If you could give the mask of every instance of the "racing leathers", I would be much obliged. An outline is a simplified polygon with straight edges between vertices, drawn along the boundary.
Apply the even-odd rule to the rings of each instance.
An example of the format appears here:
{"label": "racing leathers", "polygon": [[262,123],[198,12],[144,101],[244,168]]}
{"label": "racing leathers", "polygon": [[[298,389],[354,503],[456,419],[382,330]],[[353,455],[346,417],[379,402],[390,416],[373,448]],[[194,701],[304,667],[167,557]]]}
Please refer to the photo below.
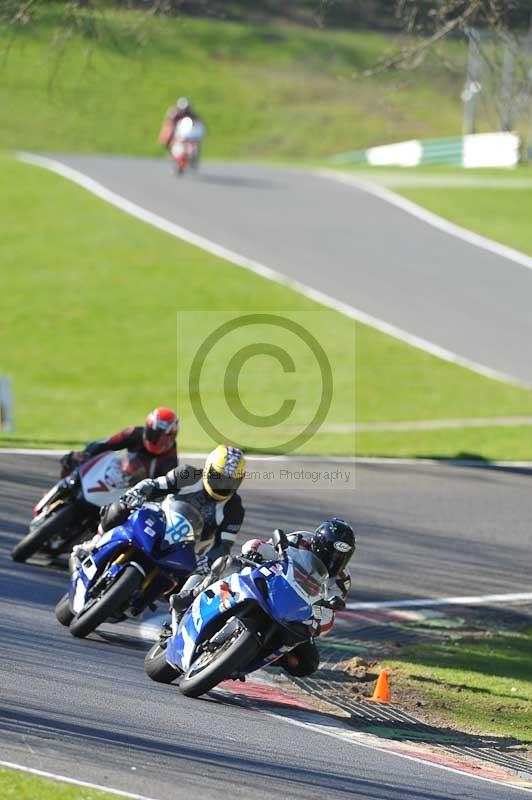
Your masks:
{"label": "racing leathers", "polygon": [[143,434],[144,426],[130,426],[110,436],[88,443],[83,451],[67,453],[61,460],[61,477],[63,477],[86,460],[107,451],[127,450],[132,470],[139,480],[144,477],[156,478],[165,474],[178,465],[178,455],[175,443],[169,450],[157,455],[150,453],[145,447]]}
{"label": "racing leathers", "polygon": [[184,466],[169,471],[164,477],[143,480],[124,495],[124,500],[107,507],[102,516],[101,525],[102,530],[106,531],[124,522],[130,514],[128,499],[133,498],[140,502],[145,500],[157,501],[169,494],[174,494],[197,509],[203,520],[203,528],[197,549],[198,565],[193,582],[198,582],[209,572],[211,563],[219,557],[229,553],[244,519],[245,512],[240,495],[236,493],[223,500],[213,498],[205,489],[203,479],[203,469],[190,466]]}
{"label": "racing leathers", "polygon": [[172,143],[176,128],[179,122],[185,118],[189,118],[194,121],[202,122],[201,118],[191,109],[183,110],[179,109],[175,106],[171,106],[167,112],[159,136],[159,143],[163,145],[169,149]]}

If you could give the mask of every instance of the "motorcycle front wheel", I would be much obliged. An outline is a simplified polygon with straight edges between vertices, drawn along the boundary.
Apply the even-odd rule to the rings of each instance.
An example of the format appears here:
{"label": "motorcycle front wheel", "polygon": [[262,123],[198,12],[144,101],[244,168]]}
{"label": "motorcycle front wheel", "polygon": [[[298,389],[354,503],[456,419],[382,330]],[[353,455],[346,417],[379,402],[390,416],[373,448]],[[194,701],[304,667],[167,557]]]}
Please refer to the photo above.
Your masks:
{"label": "motorcycle front wheel", "polygon": [[134,566],[128,565],[113,583],[98,597],[92,601],[73,618],[69,626],[69,630],[75,637],[83,638],[93,631],[108,618],[122,612],[128,605],[133,594],[141,585],[143,578],[139,571]]}
{"label": "motorcycle front wheel", "polygon": [[12,559],[17,562],[24,562],[44,545],[47,540],[59,534],[71,525],[76,518],[77,514],[76,508],[69,504],[64,504],[59,506],[34,529],[29,531],[27,535],[14,547],[11,553]]}
{"label": "motorcycle front wheel", "polygon": [[166,657],[167,642],[157,642],[152,647],[145,657],[144,662],[144,668],[145,672],[151,680],[165,684],[169,684],[179,676],[180,672],[167,662]]}
{"label": "motorcycle front wheel", "polygon": [[229,678],[241,668],[245,668],[258,654],[260,646],[254,633],[247,628],[239,621],[235,632],[219,647],[212,651],[204,651],[191,665],[180,681],[179,688],[182,694],[189,697],[198,697],[207,692],[224,680]]}

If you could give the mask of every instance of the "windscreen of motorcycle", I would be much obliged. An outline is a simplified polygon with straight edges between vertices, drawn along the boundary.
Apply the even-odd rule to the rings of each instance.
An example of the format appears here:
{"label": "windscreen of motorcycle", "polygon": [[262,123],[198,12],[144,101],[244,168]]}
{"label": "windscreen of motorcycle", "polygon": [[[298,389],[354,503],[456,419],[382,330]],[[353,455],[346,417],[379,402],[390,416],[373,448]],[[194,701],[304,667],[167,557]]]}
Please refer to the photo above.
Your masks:
{"label": "windscreen of motorcycle", "polygon": [[189,543],[195,546],[199,543],[204,524],[203,518],[197,509],[187,502],[175,499],[173,495],[168,495],[164,500],[161,505],[166,521],[166,530],[164,539],[161,545],[161,550],[166,550],[174,546]]}
{"label": "windscreen of motorcycle", "polygon": [[130,484],[130,476],[124,462],[124,458],[118,455],[113,451],[109,451],[90,459],[82,465],[79,471],[83,494],[86,501],[97,506],[107,505],[119,499],[125,490]]}
{"label": "windscreen of motorcycle", "polygon": [[289,547],[287,553],[285,578],[300,596],[310,605],[325,597],[328,591],[328,572],[322,561],[308,549]]}
{"label": "windscreen of motorcycle", "polygon": [[328,587],[328,574],[324,565],[311,551],[293,547],[289,547],[286,553],[286,560],[280,563],[265,565],[258,570],[261,574],[268,575],[268,604],[273,618],[287,622],[306,621],[313,615],[312,606],[327,595]]}

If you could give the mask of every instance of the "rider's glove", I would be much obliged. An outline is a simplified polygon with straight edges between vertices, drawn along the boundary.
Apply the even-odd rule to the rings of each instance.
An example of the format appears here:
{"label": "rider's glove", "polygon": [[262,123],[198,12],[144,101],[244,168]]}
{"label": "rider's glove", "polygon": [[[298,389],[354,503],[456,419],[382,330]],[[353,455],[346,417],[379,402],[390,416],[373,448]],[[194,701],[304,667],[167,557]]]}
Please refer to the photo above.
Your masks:
{"label": "rider's glove", "polygon": [[67,475],[79,466],[85,459],[83,451],[80,452],[70,451],[63,456],[60,461],[61,467],[61,477],[65,477]]}
{"label": "rider's glove", "polygon": [[128,506],[132,507],[140,505],[146,500],[150,498],[156,486],[155,481],[149,479],[145,479],[137,484],[126,492],[122,497],[123,502]]}
{"label": "rider's glove", "polygon": [[245,563],[249,562],[256,565],[261,565],[264,560],[261,554],[255,551],[249,551],[241,555],[241,560]]}
{"label": "rider's glove", "polygon": [[329,597],[323,602],[323,606],[335,612],[345,610],[346,604],[344,598],[338,595],[333,596]]}

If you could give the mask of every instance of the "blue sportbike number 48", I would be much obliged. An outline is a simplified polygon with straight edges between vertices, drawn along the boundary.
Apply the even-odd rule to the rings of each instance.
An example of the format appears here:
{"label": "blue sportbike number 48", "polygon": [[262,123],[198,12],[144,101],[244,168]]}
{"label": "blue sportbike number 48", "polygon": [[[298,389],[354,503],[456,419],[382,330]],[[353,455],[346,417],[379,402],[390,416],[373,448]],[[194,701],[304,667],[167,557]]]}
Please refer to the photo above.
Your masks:
{"label": "blue sportbike number 48", "polygon": [[105,621],[120,621],[127,614],[135,616],[164,589],[183,582],[196,567],[196,546],[203,527],[202,517],[194,507],[169,495],[162,504],[146,503],[131,514],[127,521],[101,536],[96,547],[72,574],[69,591],[56,605],[56,616],[61,623],[68,626],[74,636],[85,637]]}

